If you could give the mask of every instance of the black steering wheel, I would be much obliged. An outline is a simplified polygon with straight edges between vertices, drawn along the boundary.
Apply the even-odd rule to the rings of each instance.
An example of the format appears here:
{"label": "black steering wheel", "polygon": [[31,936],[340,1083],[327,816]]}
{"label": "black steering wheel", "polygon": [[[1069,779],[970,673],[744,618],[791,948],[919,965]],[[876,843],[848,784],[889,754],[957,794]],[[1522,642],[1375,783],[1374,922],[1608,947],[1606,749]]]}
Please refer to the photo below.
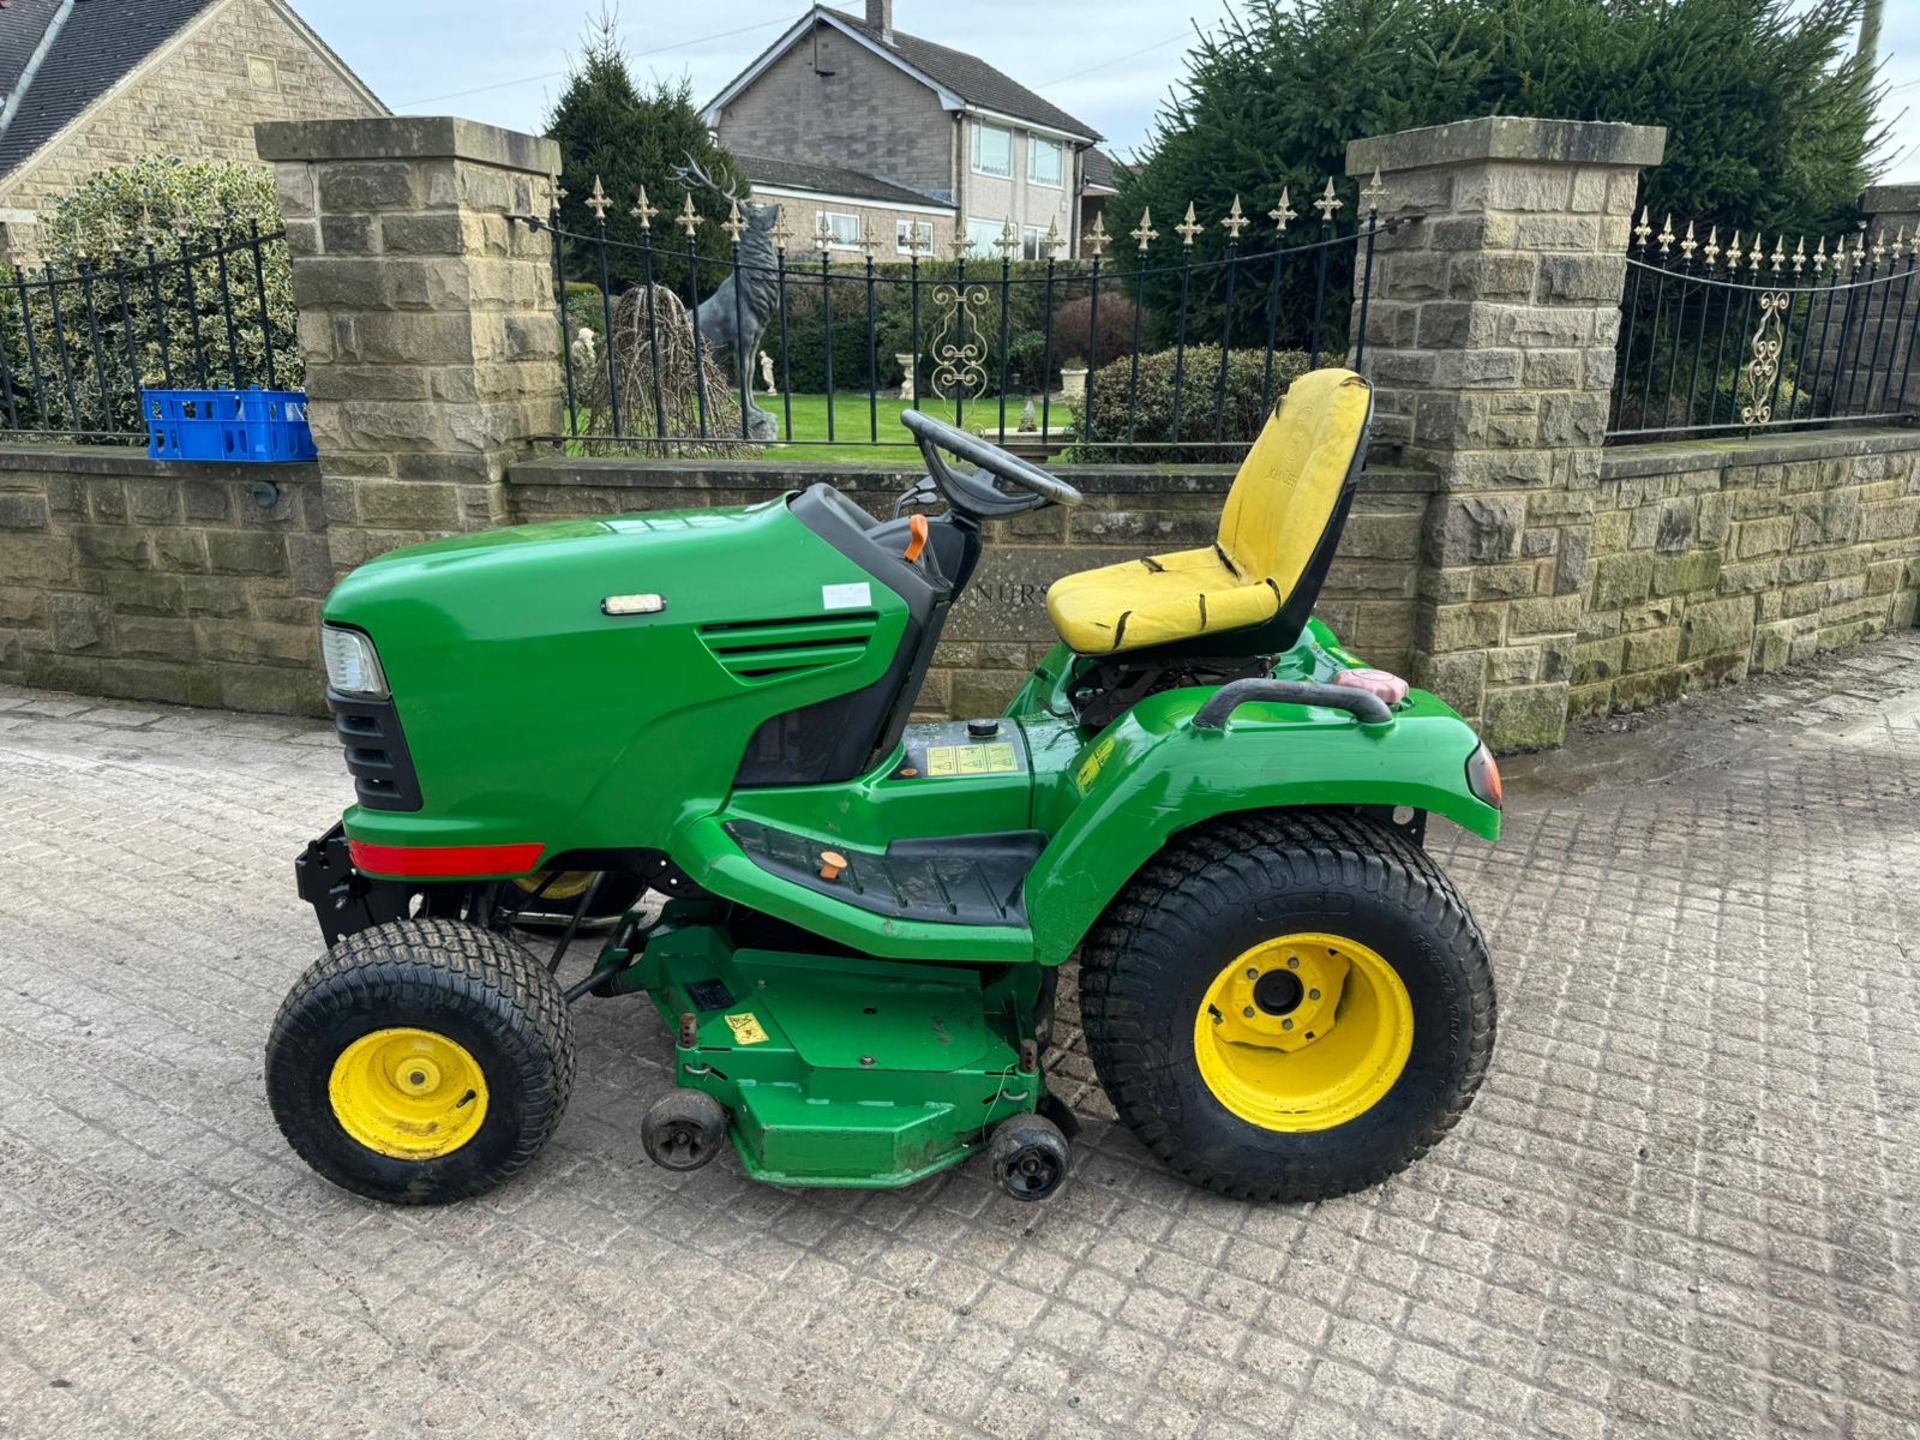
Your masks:
{"label": "black steering wheel", "polygon": [[[931,479],[957,513],[980,519],[1002,518],[1054,504],[1072,507],[1083,503],[1078,489],[1000,447],[915,409],[904,410],[900,420],[917,437]],[[941,454],[943,450],[979,468],[973,473],[952,470]],[[1004,482],[1026,493],[1011,496],[998,488],[987,476]]]}

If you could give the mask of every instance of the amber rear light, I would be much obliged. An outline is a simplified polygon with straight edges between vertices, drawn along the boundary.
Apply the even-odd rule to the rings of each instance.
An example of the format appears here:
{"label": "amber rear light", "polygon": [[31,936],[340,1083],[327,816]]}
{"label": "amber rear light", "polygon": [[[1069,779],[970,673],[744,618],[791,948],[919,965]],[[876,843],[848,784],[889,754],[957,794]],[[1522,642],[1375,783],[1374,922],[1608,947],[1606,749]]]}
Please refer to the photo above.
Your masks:
{"label": "amber rear light", "polygon": [[1476,747],[1466,763],[1467,779],[1470,791],[1478,798],[1496,810],[1503,810],[1503,782],[1496,760],[1483,742]]}

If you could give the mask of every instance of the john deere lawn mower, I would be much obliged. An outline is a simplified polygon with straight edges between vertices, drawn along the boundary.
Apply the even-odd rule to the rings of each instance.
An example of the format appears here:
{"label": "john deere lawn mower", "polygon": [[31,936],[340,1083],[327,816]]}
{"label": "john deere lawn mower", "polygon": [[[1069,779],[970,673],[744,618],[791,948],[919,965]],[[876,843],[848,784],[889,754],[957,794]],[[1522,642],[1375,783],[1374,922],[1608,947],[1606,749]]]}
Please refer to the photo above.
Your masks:
{"label": "john deere lawn mower", "polygon": [[[439,1203],[482,1193],[533,1160],[560,1121],[575,1073],[570,1007],[587,997],[648,995],[671,1033],[673,1088],[634,1121],[653,1161],[685,1171],[730,1147],[750,1177],[788,1186],[901,1187],[983,1152],[996,1182],[1017,1199],[1040,1200],[1068,1177],[1072,1116],[1047,1090],[1047,1060],[1059,967],[1078,956],[1081,1019],[1098,1076],[1128,1129],[1177,1175],[1236,1197],[1316,1199],[1382,1180],[1419,1156],[1459,1118],[1481,1079],[1494,1039],[1494,992],[1487,951],[1465,904],[1422,846],[1431,814],[1497,839],[1502,794],[1496,764],[1469,727],[1439,700],[1362,666],[1312,614],[1361,470],[1372,408],[1364,378],[1335,368],[1298,379],[1236,477],[1214,544],[1068,575],[1046,597],[1060,639],[999,717],[908,723],[945,619],[1004,520],[1082,497],[1063,480],[924,414],[908,413],[928,474],[880,521],[824,483],[761,505],[530,525],[395,550],[349,574],[324,608],[328,696],[358,799],[296,862],[329,948],[285,1000],[266,1049],[272,1111],[295,1150],[335,1184],[388,1202]],[[574,984],[558,978],[587,933],[598,947]]]}

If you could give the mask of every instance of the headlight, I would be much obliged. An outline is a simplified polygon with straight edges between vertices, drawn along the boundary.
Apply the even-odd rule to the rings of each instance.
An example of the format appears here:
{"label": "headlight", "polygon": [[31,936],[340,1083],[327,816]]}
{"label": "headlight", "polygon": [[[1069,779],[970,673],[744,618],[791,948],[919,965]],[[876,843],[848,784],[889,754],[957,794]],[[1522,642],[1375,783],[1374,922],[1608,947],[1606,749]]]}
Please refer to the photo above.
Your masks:
{"label": "headlight", "polygon": [[329,624],[323,625],[322,649],[329,685],[342,694],[384,699],[389,697],[389,688],[371,639],[360,632]]}

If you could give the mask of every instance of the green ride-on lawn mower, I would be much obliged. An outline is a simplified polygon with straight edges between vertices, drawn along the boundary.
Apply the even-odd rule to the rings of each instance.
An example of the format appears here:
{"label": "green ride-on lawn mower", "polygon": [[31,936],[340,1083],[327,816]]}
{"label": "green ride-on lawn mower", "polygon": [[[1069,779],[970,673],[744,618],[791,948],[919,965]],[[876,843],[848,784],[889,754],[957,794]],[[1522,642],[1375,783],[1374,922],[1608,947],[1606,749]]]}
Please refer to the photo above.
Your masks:
{"label": "green ride-on lawn mower", "polygon": [[[1078,954],[1081,1019],[1097,1073],[1126,1126],[1177,1175],[1236,1197],[1318,1199],[1382,1180],[1425,1152],[1463,1113],[1489,1061],[1496,1003],[1487,951],[1464,902],[1422,846],[1432,813],[1494,840],[1501,824],[1499,771],[1471,729],[1441,702],[1358,662],[1311,613],[1362,469],[1372,399],[1363,377],[1333,368],[1298,379],[1235,478],[1215,544],[1066,576],[1046,596],[1060,639],[998,718],[908,723],[946,617],[1003,520],[1082,497],[1062,480],[951,426],[908,411],[929,472],[881,522],[823,483],[765,504],[528,525],[392,551],[349,574],[324,608],[328,695],[358,800],[296,863],[330,949],[295,985],[275,1022],[265,1058],[270,1105],[289,1142],[323,1176],[361,1195],[410,1204],[478,1195],[533,1160],[560,1120],[575,1072],[569,1006],[584,997],[647,993],[674,1035],[674,1088],[638,1119],[645,1151],[662,1166],[692,1170],[729,1141],[750,1176],[785,1186],[904,1186],[986,1150],[996,1182],[1017,1199],[1042,1199],[1067,1178],[1073,1118],[1045,1083],[1057,974]],[[597,923],[599,955],[570,988],[556,978],[570,946]],[[557,932],[549,962],[522,944],[532,915]]]}

